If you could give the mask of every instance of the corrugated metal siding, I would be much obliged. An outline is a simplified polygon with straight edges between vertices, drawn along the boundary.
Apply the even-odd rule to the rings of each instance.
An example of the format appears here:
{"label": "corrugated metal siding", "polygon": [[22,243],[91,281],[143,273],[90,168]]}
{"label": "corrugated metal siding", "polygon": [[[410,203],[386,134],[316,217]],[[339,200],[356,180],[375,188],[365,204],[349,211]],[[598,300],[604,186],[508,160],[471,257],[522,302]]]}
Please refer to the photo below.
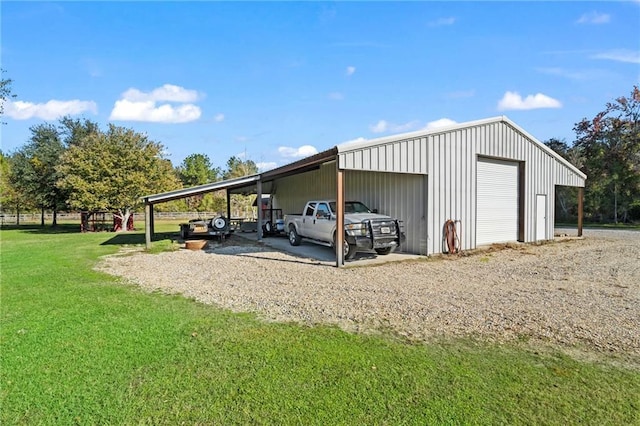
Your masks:
{"label": "corrugated metal siding", "polygon": [[360,200],[371,209],[377,209],[381,214],[385,214],[403,221],[404,231],[407,238],[405,243],[401,247],[402,252],[417,254],[426,254],[426,211],[425,182],[427,178],[425,175],[390,173],[383,173],[347,170],[344,177],[345,181],[345,200]]}
{"label": "corrugated metal siding", "polygon": [[427,169],[429,176],[427,190],[427,220],[428,254],[443,252],[443,227],[446,220],[451,219],[461,221],[460,239],[462,249],[471,249],[476,247],[476,167],[479,156],[516,161],[525,162],[525,194],[524,192],[525,241],[530,242],[535,241],[535,194],[547,194],[547,236],[553,236],[555,185],[584,186],[584,180],[564,164],[542,149],[533,141],[503,121],[486,124],[428,136],[427,147]]}
{"label": "corrugated metal siding", "polygon": [[[416,254],[426,254],[426,240],[420,237],[426,235],[426,219],[424,214],[426,201],[424,196],[426,176],[422,175],[390,173],[379,173],[348,170],[345,174],[345,199],[350,200],[359,200],[371,208],[403,221],[404,229],[407,239],[406,243],[401,247],[401,251]],[[307,201],[314,199],[336,199],[336,175],[335,162],[321,165],[320,169],[276,180],[272,190],[274,201],[274,208],[281,208],[284,214],[297,214],[301,213]]]}
{"label": "corrugated metal siding", "polygon": [[426,152],[427,138],[422,138],[402,140],[392,142],[385,144],[361,148],[345,152],[339,154],[339,159],[342,169],[355,170],[420,174],[427,174],[426,160]]}
{"label": "corrugated metal siding", "polygon": [[307,201],[314,199],[336,199],[336,166],[335,161],[321,165],[319,169],[275,180],[272,188],[274,208],[281,208],[284,214],[300,214],[302,211]]}

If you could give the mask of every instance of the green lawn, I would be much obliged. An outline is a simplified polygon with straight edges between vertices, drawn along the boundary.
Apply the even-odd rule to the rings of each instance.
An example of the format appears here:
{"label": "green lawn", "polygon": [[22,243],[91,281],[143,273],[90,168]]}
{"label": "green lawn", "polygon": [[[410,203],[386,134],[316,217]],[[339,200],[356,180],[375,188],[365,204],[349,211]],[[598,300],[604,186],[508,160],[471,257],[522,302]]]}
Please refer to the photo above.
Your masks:
{"label": "green lawn", "polygon": [[[36,227],[1,230],[0,424],[349,424],[640,424],[640,371],[601,361],[594,363],[578,361],[547,349],[539,351],[506,345],[497,346],[464,340],[425,345],[409,344],[391,336],[353,335],[331,327],[310,328],[293,324],[263,323],[250,314],[235,314],[176,296],[145,293],[91,269],[99,256],[116,252],[122,244],[143,243],[142,233],[119,237],[112,233],[78,234],[75,226],[62,226],[58,233]],[[164,248],[172,246],[168,234],[160,234],[154,245]],[[159,230],[177,231],[176,224],[158,225]]]}

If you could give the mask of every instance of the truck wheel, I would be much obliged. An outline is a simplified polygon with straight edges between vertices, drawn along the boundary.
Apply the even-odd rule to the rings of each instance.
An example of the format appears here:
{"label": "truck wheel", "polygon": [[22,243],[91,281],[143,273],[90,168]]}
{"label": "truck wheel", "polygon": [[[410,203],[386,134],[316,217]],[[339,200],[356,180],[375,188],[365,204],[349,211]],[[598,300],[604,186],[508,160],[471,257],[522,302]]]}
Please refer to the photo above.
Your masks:
{"label": "truck wheel", "polygon": [[272,226],[270,222],[266,222],[264,226],[264,230],[266,234],[270,234],[272,231]]}
{"label": "truck wheel", "polygon": [[351,246],[345,237],[343,245],[344,258],[347,260],[350,260],[354,258],[356,254],[355,246]]}
{"label": "truck wheel", "polygon": [[[346,235],[345,235],[343,243],[343,255],[345,260],[349,260],[354,258],[356,254],[355,247],[352,247],[347,240]],[[332,247],[334,247],[335,249],[336,243],[336,236],[334,232],[333,238],[333,242]]]}
{"label": "truck wheel", "polygon": [[301,238],[295,229],[295,228],[292,224],[289,228],[289,241],[292,246],[299,246],[301,242]]}
{"label": "truck wheel", "polygon": [[375,249],[376,253],[380,255],[389,255],[387,254],[391,253],[392,247],[387,247],[385,248],[379,248]]}

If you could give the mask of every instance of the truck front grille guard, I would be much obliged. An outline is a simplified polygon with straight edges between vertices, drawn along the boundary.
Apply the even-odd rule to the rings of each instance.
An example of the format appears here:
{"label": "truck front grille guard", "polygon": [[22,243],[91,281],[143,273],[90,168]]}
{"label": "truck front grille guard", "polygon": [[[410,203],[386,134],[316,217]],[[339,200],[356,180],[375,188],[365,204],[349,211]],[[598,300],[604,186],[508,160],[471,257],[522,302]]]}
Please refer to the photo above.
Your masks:
{"label": "truck front grille guard", "polygon": [[[373,240],[377,237],[390,237],[399,238],[402,232],[403,228],[403,222],[398,220],[368,220],[367,223],[369,231],[369,234]],[[380,229],[384,226],[388,226],[390,230],[390,233],[382,233]]]}

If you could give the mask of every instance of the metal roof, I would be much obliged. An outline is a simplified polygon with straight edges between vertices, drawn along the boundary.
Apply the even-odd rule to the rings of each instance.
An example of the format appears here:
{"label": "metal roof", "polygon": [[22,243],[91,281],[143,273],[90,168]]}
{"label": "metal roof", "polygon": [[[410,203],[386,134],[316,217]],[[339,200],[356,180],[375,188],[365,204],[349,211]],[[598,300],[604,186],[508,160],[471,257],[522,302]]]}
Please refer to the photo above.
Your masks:
{"label": "metal roof", "polygon": [[409,139],[417,139],[423,137],[451,132],[459,130],[487,124],[502,122],[512,127],[539,146],[538,147],[565,165],[582,178],[586,179],[587,176],[567,160],[538,140],[504,115],[485,119],[454,124],[454,125],[432,129],[425,129],[417,131],[387,136],[379,138],[360,141],[343,143],[335,147],[339,155],[341,154],[391,143]]}
{"label": "metal roof", "polygon": [[254,185],[260,178],[260,174],[255,174],[247,176],[215,182],[188,188],[162,193],[150,195],[143,197],[145,204],[153,204],[175,200],[191,196],[198,195],[218,190],[243,188],[245,187]]}

